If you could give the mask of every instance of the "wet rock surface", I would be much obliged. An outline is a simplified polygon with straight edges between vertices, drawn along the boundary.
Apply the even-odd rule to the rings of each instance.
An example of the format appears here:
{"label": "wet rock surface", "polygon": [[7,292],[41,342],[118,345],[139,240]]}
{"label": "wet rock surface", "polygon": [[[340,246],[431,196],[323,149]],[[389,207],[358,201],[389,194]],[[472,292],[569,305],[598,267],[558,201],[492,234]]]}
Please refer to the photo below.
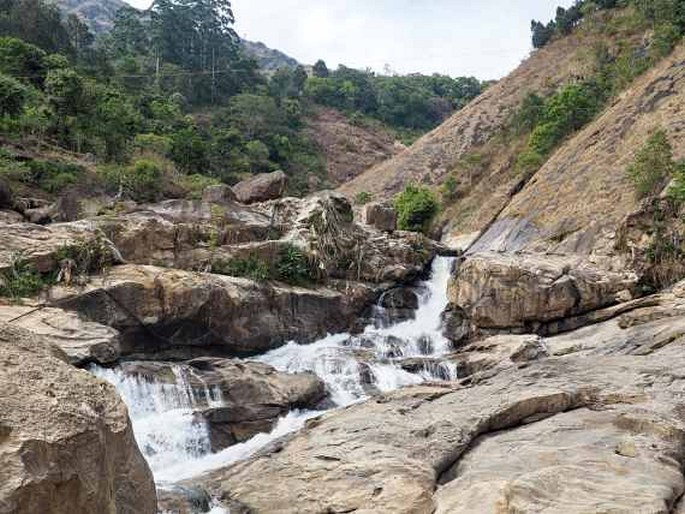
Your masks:
{"label": "wet rock surface", "polygon": [[313,409],[326,397],[324,383],[312,373],[287,374],[278,372],[271,366],[256,362],[204,357],[180,363],[146,362],[125,362],[118,368],[124,375],[140,380],[159,383],[177,384],[179,371],[184,374],[190,392],[196,399],[195,414],[203,419],[207,424],[212,452],[216,452],[237,443],[244,442],[259,433],[269,433],[279,418],[293,409]]}
{"label": "wet rock surface", "polygon": [[41,514],[45,513],[70,514],[75,512],[156,513],[156,497],[152,475],[135,442],[126,408],[113,387],[69,365],[64,353],[48,341],[21,328],[3,324],[0,328],[0,513]]}

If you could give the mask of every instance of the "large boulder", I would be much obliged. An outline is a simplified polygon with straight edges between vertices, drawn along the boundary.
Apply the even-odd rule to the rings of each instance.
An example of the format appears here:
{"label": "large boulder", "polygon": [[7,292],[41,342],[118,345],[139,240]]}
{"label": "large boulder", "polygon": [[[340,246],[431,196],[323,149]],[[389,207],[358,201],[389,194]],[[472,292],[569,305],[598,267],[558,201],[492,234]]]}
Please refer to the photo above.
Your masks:
{"label": "large boulder", "polygon": [[237,199],[236,195],[232,188],[225,184],[218,184],[216,185],[208,186],[203,190],[202,199],[203,202],[221,204],[236,201]]}
{"label": "large boulder", "polygon": [[259,433],[270,432],[280,418],[293,409],[313,409],[326,397],[324,382],[312,373],[289,374],[280,372],[264,363],[207,357],[202,357],[193,360],[177,363],[141,361],[130,361],[122,363],[118,368],[121,372],[138,380],[161,384],[178,384],[179,376],[183,376],[183,385],[194,398],[195,414],[206,421],[212,450],[216,452],[237,443],[245,441]]}
{"label": "large boulder", "polygon": [[349,201],[344,195],[329,191],[324,191],[302,200],[295,217],[291,219],[292,227],[287,237],[312,254],[329,277],[370,282],[407,282],[417,277],[437,252],[437,245],[421,234],[406,232],[385,233],[372,227],[355,223],[352,207]]}
{"label": "large boulder", "polygon": [[311,409],[324,399],[326,393],[323,381],[311,373],[290,374],[280,373],[270,366],[255,362],[244,362],[210,358],[198,358],[187,363],[194,370],[193,375],[206,385],[217,386],[222,393],[223,405],[211,407],[203,411],[202,416],[208,421],[212,451],[218,451],[233,444],[246,441],[258,433],[271,431],[280,417],[292,409]]}
{"label": "large boulder", "polygon": [[90,363],[95,363],[105,365],[114,363],[120,358],[120,351],[119,333],[113,328],[81,319],[77,313],[65,311],[58,308],[37,308],[30,306],[9,305],[0,307],[0,324],[12,321],[13,325],[23,328],[46,341],[60,348],[67,356],[71,364],[78,366],[84,366]]}
{"label": "large boulder", "polygon": [[456,275],[449,289],[449,300],[452,305],[462,310],[476,327],[484,329],[503,329],[517,331],[539,331],[547,323],[588,312],[630,299],[637,285],[637,277],[632,273],[624,271],[611,271],[580,257],[527,254],[502,254],[493,252],[471,255],[456,270]]}
{"label": "large boulder", "polygon": [[188,359],[205,355],[230,356],[258,353],[278,346],[290,340],[311,341],[331,333],[347,331],[369,296],[362,293],[361,297],[327,288],[308,289],[275,284],[261,284],[246,279],[148,266],[126,265],[113,267],[102,280],[98,279],[81,288],[63,286],[51,289],[52,299],[64,309],[78,312],[86,319],[115,328],[122,333],[121,352],[131,357],[166,359]]}
{"label": "large boulder", "polygon": [[389,203],[373,202],[364,206],[362,210],[362,222],[366,224],[374,227],[382,231],[391,232],[397,229],[397,215],[395,210]]}
{"label": "large boulder", "polygon": [[287,177],[284,172],[279,170],[271,173],[258,174],[233,186],[233,190],[237,198],[241,203],[248,204],[259,202],[263,202],[280,198],[285,192],[287,184]]}
{"label": "large boulder", "polygon": [[[624,342],[593,347],[556,358],[545,357],[556,342],[528,336],[494,340],[480,347],[480,352],[501,352],[510,363],[497,369],[486,366],[462,384],[412,387],[309,421],[304,430],[248,460],[207,477],[206,486],[238,511],[311,513],[318,512],[391,512],[398,513],[497,512],[501,511],[578,513],[583,512],[670,512],[685,490],[682,468],[685,463],[685,382],[680,377],[685,361],[683,330],[664,331],[664,323],[649,306],[630,316],[636,325],[620,330],[613,319],[593,328],[599,332],[625,331]],[[659,317],[668,316],[670,325],[685,323],[681,300],[661,304]]]}
{"label": "large boulder", "polygon": [[66,356],[53,345],[23,329],[9,325],[0,325],[0,513],[45,514],[103,513],[120,514],[156,514],[156,494],[152,475],[136,444],[126,408],[113,387],[68,364]]}

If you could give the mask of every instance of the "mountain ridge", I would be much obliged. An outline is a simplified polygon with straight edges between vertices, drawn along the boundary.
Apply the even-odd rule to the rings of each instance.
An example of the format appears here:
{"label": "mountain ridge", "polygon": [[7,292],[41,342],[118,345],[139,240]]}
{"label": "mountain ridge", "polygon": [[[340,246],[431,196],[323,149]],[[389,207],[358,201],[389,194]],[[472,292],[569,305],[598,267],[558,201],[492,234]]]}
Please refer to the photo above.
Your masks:
{"label": "mountain ridge", "polygon": [[[124,7],[132,7],[122,0],[55,0],[55,4],[67,14],[74,14],[82,18],[94,33],[101,34],[111,30],[114,18],[118,10]],[[240,44],[246,54],[256,60],[262,70],[268,73],[274,72],[280,68],[294,69],[300,64],[296,59],[276,49],[271,48],[261,42],[255,42],[240,38]]]}

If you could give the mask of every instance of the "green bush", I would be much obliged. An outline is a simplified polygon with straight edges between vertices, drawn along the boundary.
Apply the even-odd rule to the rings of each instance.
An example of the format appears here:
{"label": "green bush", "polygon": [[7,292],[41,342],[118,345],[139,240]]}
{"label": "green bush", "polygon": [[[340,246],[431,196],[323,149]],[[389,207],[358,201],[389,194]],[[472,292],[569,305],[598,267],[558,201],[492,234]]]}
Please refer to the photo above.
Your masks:
{"label": "green bush", "polygon": [[601,98],[596,88],[589,84],[578,85],[572,84],[564,87],[551,97],[545,101],[544,108],[540,121],[531,134],[528,145],[530,149],[544,156],[548,155],[561,140],[573,132],[581,128],[592,119],[601,107]]}
{"label": "green bush", "polygon": [[679,161],[674,168],[674,182],[668,192],[668,196],[679,205],[685,205],[685,161]]}
{"label": "green bush", "polygon": [[236,258],[224,261],[217,261],[212,266],[212,272],[218,274],[230,276],[247,278],[258,282],[262,282],[270,279],[271,275],[269,265],[256,255],[252,254],[245,258]]}
{"label": "green bush", "polygon": [[444,182],[441,188],[442,193],[444,200],[454,200],[456,197],[459,183],[458,182],[454,175],[449,175],[447,179]]}
{"label": "green bush", "polygon": [[293,245],[288,245],[279,252],[279,256],[276,265],[276,278],[284,282],[295,285],[304,284],[313,280],[316,278],[315,270],[311,261],[303,251]]}
{"label": "green bush", "polygon": [[29,161],[26,165],[28,172],[25,178],[25,182],[32,184],[49,193],[58,193],[68,186],[79,182],[82,178],[85,170],[80,166],[64,162],[44,160],[35,160]]}
{"label": "green bush", "polygon": [[175,179],[175,181],[180,187],[186,191],[186,198],[195,200],[201,199],[204,189],[210,186],[221,184],[221,181],[215,178],[204,175],[196,174],[191,175],[183,175]]}
{"label": "green bush", "polygon": [[530,174],[538,170],[545,162],[545,158],[533,149],[527,149],[518,155],[516,162],[516,170],[522,174]]}
{"label": "green bush", "polygon": [[432,220],[437,213],[439,206],[436,198],[432,191],[427,188],[409,185],[404,191],[395,197],[394,205],[398,215],[398,226],[401,230],[405,230],[423,232],[427,231]]}
{"label": "green bush", "polygon": [[659,194],[672,175],[675,169],[675,164],[672,158],[672,149],[665,132],[661,130],[657,130],[637,153],[634,162],[627,168],[627,175],[633,183],[637,196],[642,198]]}
{"label": "green bush", "polygon": [[370,193],[366,191],[360,191],[362,192],[357,193],[355,197],[355,203],[358,205],[364,205],[372,201],[374,197],[373,194]]}
{"label": "green bush", "polygon": [[[64,246],[57,251],[55,258],[62,268],[62,272],[67,270],[72,275],[87,275],[91,273],[101,274],[110,267],[114,262],[114,258],[110,244],[103,234],[99,233],[95,239],[78,241]],[[67,277],[61,277],[63,281],[70,282]]]}
{"label": "green bush", "polygon": [[8,75],[0,74],[0,116],[18,116],[22,111],[29,95],[28,88],[16,79]]}
{"label": "green bush", "polygon": [[5,297],[13,299],[32,297],[36,295],[47,286],[51,284],[52,280],[42,275],[36,271],[32,264],[21,258],[16,258],[8,270],[0,272],[0,297]]}
{"label": "green bush", "polygon": [[172,140],[168,137],[150,133],[143,134],[139,134],[135,136],[134,143],[136,150],[142,153],[153,153],[162,156],[168,156],[170,153],[172,145]]}
{"label": "green bush", "polygon": [[128,197],[139,202],[154,201],[159,197],[163,175],[163,171],[157,163],[150,160],[143,159],[135,161],[131,166],[112,165],[101,167],[99,171],[111,193]]}

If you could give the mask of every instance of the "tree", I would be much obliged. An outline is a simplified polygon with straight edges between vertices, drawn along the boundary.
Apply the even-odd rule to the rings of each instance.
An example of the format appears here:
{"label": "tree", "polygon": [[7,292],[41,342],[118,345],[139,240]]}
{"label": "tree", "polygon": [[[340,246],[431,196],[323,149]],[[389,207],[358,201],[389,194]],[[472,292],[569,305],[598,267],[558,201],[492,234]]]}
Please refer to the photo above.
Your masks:
{"label": "tree", "polygon": [[79,58],[85,48],[91,46],[95,39],[85,23],[75,14],[71,14],[66,18],[65,26],[76,57]]}
{"label": "tree", "polygon": [[666,134],[663,130],[657,130],[637,153],[634,162],[627,168],[627,174],[633,183],[638,197],[642,197],[659,194],[673,174],[676,167],[672,155],[672,149]]}
{"label": "tree", "polygon": [[312,69],[314,77],[325,78],[329,77],[330,73],[326,64],[324,61],[320,59],[314,65]]}
{"label": "tree", "polygon": [[116,56],[135,55],[148,55],[151,50],[151,43],[141,18],[143,13],[129,6],[126,6],[118,10],[115,16],[112,29],[107,37],[106,44],[111,53]]}
{"label": "tree", "polygon": [[33,44],[48,52],[55,53],[63,53],[71,55],[73,51],[68,33],[62,22],[60,9],[55,5],[41,0],[3,0],[0,4],[0,34],[16,37],[28,43]]}
{"label": "tree", "polygon": [[303,93],[306,81],[308,77],[305,69],[302,65],[298,65],[294,71],[292,80],[293,90],[295,95],[299,96]]}
{"label": "tree", "polygon": [[554,27],[552,22],[548,25],[546,25],[541,22],[534,20],[531,21],[532,43],[534,48],[537,49],[544,47],[550,40],[554,33]]}
{"label": "tree", "polygon": [[407,230],[421,232],[427,231],[433,218],[437,214],[439,206],[436,197],[428,188],[410,185],[405,188],[403,192],[396,196],[394,201],[394,205],[398,215],[398,227],[403,230]]}
{"label": "tree", "polygon": [[101,153],[104,160],[122,162],[126,157],[129,144],[140,130],[142,121],[139,112],[125,96],[113,88],[98,86],[95,92],[95,109],[90,130],[102,143],[104,147]]}
{"label": "tree", "polygon": [[21,113],[28,96],[28,89],[20,82],[14,78],[4,74],[0,74],[0,116],[16,116]]}
{"label": "tree", "polygon": [[29,82],[36,86],[41,87],[45,78],[46,71],[45,60],[47,56],[46,52],[36,46],[32,45],[14,37],[0,37],[0,72],[20,78]]}

